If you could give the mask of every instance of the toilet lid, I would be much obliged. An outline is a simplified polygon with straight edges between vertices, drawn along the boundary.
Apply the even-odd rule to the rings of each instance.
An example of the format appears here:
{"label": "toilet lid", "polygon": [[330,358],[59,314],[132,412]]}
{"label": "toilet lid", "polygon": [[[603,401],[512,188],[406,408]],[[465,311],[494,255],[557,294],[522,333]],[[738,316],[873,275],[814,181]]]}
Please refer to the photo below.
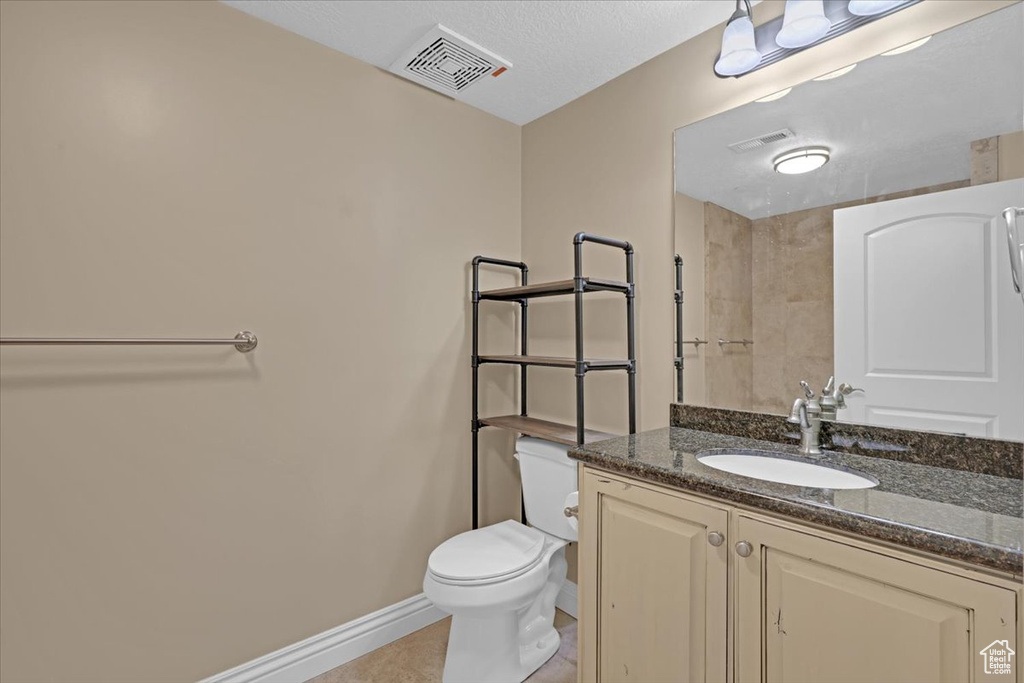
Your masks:
{"label": "toilet lid", "polygon": [[510,520],[460,534],[444,542],[431,553],[428,562],[428,570],[437,577],[453,581],[474,581],[490,579],[509,578],[530,568],[540,560],[544,545],[545,537],[543,533],[514,521]]}

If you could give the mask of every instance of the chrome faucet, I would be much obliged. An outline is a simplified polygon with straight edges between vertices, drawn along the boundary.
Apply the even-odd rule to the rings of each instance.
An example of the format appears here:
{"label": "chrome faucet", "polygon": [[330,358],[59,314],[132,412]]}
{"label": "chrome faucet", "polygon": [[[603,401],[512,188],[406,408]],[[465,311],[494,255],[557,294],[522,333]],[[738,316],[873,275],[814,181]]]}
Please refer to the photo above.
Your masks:
{"label": "chrome faucet", "polygon": [[804,390],[806,396],[795,399],[790,416],[787,421],[792,424],[799,425],[801,432],[801,439],[800,454],[815,455],[821,454],[819,438],[822,413],[822,406],[806,381],[801,381],[800,384]]}
{"label": "chrome faucet", "polygon": [[838,410],[847,407],[845,397],[856,391],[863,391],[863,389],[856,388],[845,382],[835,387],[835,377],[831,375],[822,392],[822,396],[819,402],[821,410],[821,419],[836,421]]}

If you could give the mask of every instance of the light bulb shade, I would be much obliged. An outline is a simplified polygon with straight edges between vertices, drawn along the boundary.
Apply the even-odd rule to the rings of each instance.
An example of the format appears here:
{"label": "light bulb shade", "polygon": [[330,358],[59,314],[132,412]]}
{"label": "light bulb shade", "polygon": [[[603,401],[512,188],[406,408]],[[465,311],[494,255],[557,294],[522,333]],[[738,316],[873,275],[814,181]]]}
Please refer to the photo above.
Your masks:
{"label": "light bulb shade", "polygon": [[786,0],[783,24],[775,39],[779,47],[786,48],[800,48],[815,43],[826,35],[831,27],[831,23],[824,13],[823,0]]}
{"label": "light bulb shade", "polygon": [[849,12],[857,16],[871,16],[885,12],[898,6],[903,4],[904,0],[851,0],[848,7]]}
{"label": "light bulb shade", "polygon": [[814,170],[826,164],[830,158],[830,153],[828,149],[821,147],[809,147],[790,151],[777,157],[773,161],[774,170],[779,173],[790,175],[806,173]]}
{"label": "light bulb shade", "polygon": [[726,26],[723,36],[721,53],[715,65],[715,72],[722,76],[734,76],[746,73],[758,65],[761,59],[761,54],[756,48],[753,23],[749,17],[743,16],[730,21]]}

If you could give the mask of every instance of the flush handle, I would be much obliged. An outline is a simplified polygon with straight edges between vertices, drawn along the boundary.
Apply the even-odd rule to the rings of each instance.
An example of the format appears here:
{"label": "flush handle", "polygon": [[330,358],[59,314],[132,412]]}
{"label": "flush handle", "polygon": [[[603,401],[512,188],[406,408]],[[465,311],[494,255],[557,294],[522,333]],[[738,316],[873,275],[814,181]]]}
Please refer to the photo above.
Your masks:
{"label": "flush handle", "polygon": [[563,512],[565,517],[570,518],[578,518],[579,512],[579,506],[565,507]]}
{"label": "flush handle", "polygon": [[724,542],[724,537],[721,533],[716,531],[713,531],[708,534],[708,541],[712,546],[717,547],[721,546]]}
{"label": "flush handle", "polygon": [[753,548],[749,542],[745,541],[741,541],[736,544],[735,548],[738,555],[745,558],[751,556]]}

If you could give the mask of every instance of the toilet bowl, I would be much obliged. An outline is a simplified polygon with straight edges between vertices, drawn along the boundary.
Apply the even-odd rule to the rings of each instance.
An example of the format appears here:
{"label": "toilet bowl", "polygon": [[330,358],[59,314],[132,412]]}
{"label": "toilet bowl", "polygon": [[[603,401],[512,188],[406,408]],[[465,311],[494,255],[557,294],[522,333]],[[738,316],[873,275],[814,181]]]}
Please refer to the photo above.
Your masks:
{"label": "toilet bowl", "polygon": [[553,625],[555,602],[566,576],[565,546],[578,536],[563,514],[566,498],[576,490],[576,464],[567,457],[567,447],[522,436],[517,442],[516,456],[520,461],[527,518],[533,527],[509,520],[458,535],[442,543],[431,553],[424,579],[424,593],[440,609],[453,615],[443,678],[444,683],[520,683],[558,651],[560,638]]}

